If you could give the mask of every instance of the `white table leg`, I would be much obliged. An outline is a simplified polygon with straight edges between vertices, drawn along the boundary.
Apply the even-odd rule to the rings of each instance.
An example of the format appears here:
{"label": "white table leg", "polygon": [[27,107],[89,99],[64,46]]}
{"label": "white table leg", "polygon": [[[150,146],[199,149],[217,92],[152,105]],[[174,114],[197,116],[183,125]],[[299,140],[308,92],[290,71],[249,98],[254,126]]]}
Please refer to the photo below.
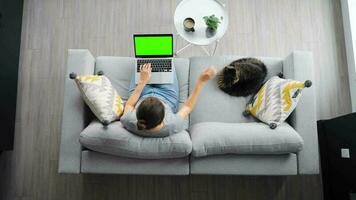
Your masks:
{"label": "white table leg", "polygon": [[[178,50],[176,50],[177,49],[178,37],[180,37],[179,33],[178,35],[177,33],[177,37],[175,42],[175,51],[174,56],[176,56],[187,48],[191,46],[192,44],[193,43],[189,43],[183,47]],[[219,43],[219,40],[218,40],[214,42],[216,43],[215,44],[214,48],[213,53],[211,53],[204,47],[206,46],[200,46],[206,54],[206,55],[210,56],[215,55],[215,53]]]}
{"label": "white table leg", "polygon": [[182,48],[177,51],[176,51],[175,55],[177,55],[185,49],[192,45],[190,42],[189,44],[188,44]]}
{"label": "white table leg", "polygon": [[[193,44],[189,43],[180,49],[176,51],[175,50],[174,56],[176,56],[185,49],[192,45]],[[181,37],[179,34],[175,34],[178,36],[176,36],[175,49],[177,49],[178,38],[182,38]]]}
{"label": "white table leg", "polygon": [[201,47],[208,56],[210,56],[210,54],[204,46],[201,46]]}
{"label": "white table leg", "polygon": [[178,40],[179,34],[178,33],[174,34],[177,35],[174,37],[176,37],[175,41],[174,50],[174,55],[176,55],[177,49]]}
{"label": "white table leg", "polygon": [[215,43],[215,45],[214,50],[212,55],[215,55],[216,50],[219,42],[219,41],[218,39]]}

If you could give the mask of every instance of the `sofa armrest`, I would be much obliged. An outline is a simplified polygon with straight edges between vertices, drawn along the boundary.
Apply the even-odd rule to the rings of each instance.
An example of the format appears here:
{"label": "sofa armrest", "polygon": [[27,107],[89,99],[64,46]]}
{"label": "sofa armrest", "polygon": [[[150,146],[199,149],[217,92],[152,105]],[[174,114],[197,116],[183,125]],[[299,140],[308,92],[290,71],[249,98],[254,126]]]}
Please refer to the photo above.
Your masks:
{"label": "sofa armrest", "polygon": [[[315,95],[315,85],[311,87],[303,90],[303,94],[295,110],[290,117],[291,124],[304,140],[304,145],[302,150],[297,154],[298,160],[298,174],[319,174],[319,158],[317,134],[316,100]],[[285,77],[301,81],[310,80],[315,83],[313,65],[313,60],[311,52],[299,51],[294,51],[284,60],[283,65],[283,72]]]}
{"label": "sofa armrest", "polygon": [[69,74],[73,72],[77,74],[94,74],[95,60],[89,50],[83,49],[69,49],[68,52],[67,68],[65,78],[64,100],[62,121],[61,136],[59,159],[59,173],[80,173],[81,152],[82,148],[79,142],[79,135],[86,125],[86,120],[87,118],[85,104],[80,96],[80,94],[74,81],[69,78]]}

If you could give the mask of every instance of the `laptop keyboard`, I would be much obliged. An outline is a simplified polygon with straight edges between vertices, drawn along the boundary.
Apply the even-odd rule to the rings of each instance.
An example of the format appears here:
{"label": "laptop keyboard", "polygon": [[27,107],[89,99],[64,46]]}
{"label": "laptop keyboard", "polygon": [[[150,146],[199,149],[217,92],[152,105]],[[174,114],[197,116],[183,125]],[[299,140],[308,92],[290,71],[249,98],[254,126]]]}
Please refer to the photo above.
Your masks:
{"label": "laptop keyboard", "polygon": [[146,63],[151,63],[152,72],[172,72],[172,67],[171,62],[173,60],[169,59],[138,59],[137,62],[137,72],[140,72],[140,65],[142,65]]}

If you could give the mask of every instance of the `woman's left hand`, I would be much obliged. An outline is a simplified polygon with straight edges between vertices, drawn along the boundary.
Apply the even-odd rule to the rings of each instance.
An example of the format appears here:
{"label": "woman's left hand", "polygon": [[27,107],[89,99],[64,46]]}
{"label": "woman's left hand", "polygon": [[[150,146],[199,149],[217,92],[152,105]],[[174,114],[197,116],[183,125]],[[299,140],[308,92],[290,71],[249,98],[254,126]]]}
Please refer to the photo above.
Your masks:
{"label": "woman's left hand", "polygon": [[209,67],[202,72],[199,77],[199,81],[203,82],[207,82],[209,80],[213,79],[216,75],[217,73],[217,69],[213,66],[211,66]]}

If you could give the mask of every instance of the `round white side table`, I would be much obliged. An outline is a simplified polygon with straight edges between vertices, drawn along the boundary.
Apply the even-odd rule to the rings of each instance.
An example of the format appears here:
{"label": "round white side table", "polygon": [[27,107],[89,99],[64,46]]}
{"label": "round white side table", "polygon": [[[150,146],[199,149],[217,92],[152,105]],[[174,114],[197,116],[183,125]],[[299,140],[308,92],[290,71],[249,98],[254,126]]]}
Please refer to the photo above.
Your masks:
{"label": "round white side table", "polygon": [[[175,27],[179,36],[188,42],[188,44],[179,50],[175,51],[175,56],[181,52],[185,49],[192,45],[196,45],[201,47],[207,55],[214,55],[218,45],[219,41],[223,36],[227,30],[228,24],[228,15],[225,9],[225,4],[224,4],[217,0],[182,0],[178,5],[175,11],[174,17],[174,21]],[[206,29],[207,27],[204,21],[203,17],[213,15],[213,14],[220,19],[222,18],[221,22],[219,26],[215,35],[211,37],[206,37]],[[194,25],[195,32],[187,32],[184,30],[183,23],[184,19],[189,17],[193,18],[195,22],[195,27]],[[203,47],[210,45],[215,42],[214,52],[211,54]],[[177,38],[176,43],[177,45]]]}

